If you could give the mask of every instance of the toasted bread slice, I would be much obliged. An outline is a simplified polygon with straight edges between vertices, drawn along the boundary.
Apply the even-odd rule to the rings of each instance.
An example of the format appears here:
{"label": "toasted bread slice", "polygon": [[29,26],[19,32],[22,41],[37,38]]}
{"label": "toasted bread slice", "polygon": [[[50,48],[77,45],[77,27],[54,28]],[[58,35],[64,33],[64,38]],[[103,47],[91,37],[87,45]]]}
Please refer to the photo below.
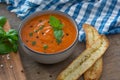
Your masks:
{"label": "toasted bread slice", "polygon": [[99,80],[102,73],[103,63],[102,58],[101,58],[97,60],[93,66],[84,73],[84,80]]}
{"label": "toasted bread slice", "polygon": [[106,37],[104,36],[100,36],[102,37],[98,37],[100,38],[96,40],[93,45],[92,45],[81,53],[67,68],[58,75],[57,80],[76,80],[77,79],[85,72],[100,58],[105,52],[108,47],[109,43]]}
{"label": "toasted bread slice", "polygon": [[[93,66],[84,73],[84,80],[99,80],[100,77],[102,73],[102,69],[103,65],[102,56],[101,58],[97,60]],[[87,48],[93,44],[95,40],[97,40],[100,36],[96,29],[95,28],[88,24],[84,24],[83,27],[83,28],[86,34],[86,48]]]}
{"label": "toasted bread slice", "polygon": [[84,30],[86,35],[86,48],[88,48],[90,46],[101,36],[95,28],[88,24],[84,24],[83,27]]}

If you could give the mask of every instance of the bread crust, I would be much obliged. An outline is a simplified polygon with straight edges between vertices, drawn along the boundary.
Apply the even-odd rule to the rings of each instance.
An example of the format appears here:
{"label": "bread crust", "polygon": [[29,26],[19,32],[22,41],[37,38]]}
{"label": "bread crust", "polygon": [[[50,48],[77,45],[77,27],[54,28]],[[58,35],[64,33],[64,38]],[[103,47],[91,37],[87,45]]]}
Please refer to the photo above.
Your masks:
{"label": "bread crust", "polygon": [[[103,63],[102,56],[101,58],[97,60],[93,66],[84,73],[84,80],[99,80],[100,77],[102,73],[103,67]],[[86,34],[86,48],[88,48],[91,44],[92,46],[92,43],[100,37],[100,35],[95,28],[94,29],[91,25],[87,24],[85,24],[84,23],[83,28]],[[90,31],[92,31],[91,35],[90,33],[89,30]]]}
{"label": "bread crust", "polygon": [[100,36],[102,37],[98,37],[100,38],[96,40],[93,45],[92,45],[81,53],[78,57],[74,60],[73,61],[69,66],[58,75],[57,80],[76,80],[85,72],[91,67],[92,67],[93,64],[104,54],[109,45],[109,43],[106,37],[104,36]]}
{"label": "bread crust", "polygon": [[103,63],[102,59],[103,61],[102,56],[101,58],[97,60],[93,66],[84,73],[84,80],[99,80],[102,73],[103,67]]}

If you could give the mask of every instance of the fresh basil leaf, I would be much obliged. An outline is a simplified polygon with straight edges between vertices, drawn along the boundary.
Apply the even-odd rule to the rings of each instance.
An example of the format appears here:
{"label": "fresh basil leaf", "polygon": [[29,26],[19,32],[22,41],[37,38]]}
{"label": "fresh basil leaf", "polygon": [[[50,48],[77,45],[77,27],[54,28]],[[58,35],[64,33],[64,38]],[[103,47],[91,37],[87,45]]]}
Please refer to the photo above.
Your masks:
{"label": "fresh basil leaf", "polygon": [[0,38],[2,38],[5,34],[5,32],[1,26],[0,28]]}
{"label": "fresh basil leaf", "polygon": [[57,28],[59,26],[60,22],[56,17],[52,16],[50,16],[50,23],[52,27]]}
{"label": "fresh basil leaf", "polygon": [[14,35],[18,35],[18,32],[14,29],[10,29],[6,34]]}
{"label": "fresh basil leaf", "polygon": [[61,43],[63,35],[63,31],[61,30],[55,30],[54,33],[54,35],[58,44]]}
{"label": "fresh basil leaf", "polygon": [[6,35],[7,37],[12,39],[13,40],[18,40],[18,32],[14,29],[10,29],[7,33],[6,31]]}
{"label": "fresh basil leaf", "polygon": [[2,28],[5,24],[7,20],[6,17],[2,16],[0,16],[0,25]]}
{"label": "fresh basil leaf", "polygon": [[49,20],[51,27],[52,27],[54,31],[54,35],[58,44],[61,43],[63,35],[63,29],[62,31],[63,25],[64,24],[61,24],[60,20],[59,20],[55,17],[54,16],[50,16],[50,22]]}
{"label": "fresh basil leaf", "polygon": [[63,24],[60,23],[60,19],[59,21],[56,17],[53,16],[50,16],[50,24],[53,28],[54,30],[58,29],[62,29],[63,25]]}
{"label": "fresh basil leaf", "polygon": [[6,31],[6,36],[7,36],[9,41],[12,46],[10,47],[12,47],[12,51],[15,52],[17,51],[18,47],[18,42],[17,44],[18,40],[18,32],[14,29],[10,29],[7,33]]}
{"label": "fresh basil leaf", "polygon": [[12,48],[13,52],[17,52],[18,48],[18,43],[14,43],[16,44],[13,44],[13,50]]}
{"label": "fresh basil leaf", "polygon": [[64,24],[59,24],[59,29],[58,27],[59,30],[62,29],[63,25]]}
{"label": "fresh basil leaf", "polygon": [[7,20],[6,18],[2,16],[1,18],[0,16],[0,54],[6,54],[13,51],[14,52],[16,52],[18,48],[18,33],[15,29],[11,29],[7,32],[4,31],[3,27]]}
{"label": "fresh basil leaf", "polygon": [[8,38],[9,44],[11,44],[11,49],[12,47],[13,52],[17,52],[18,46],[18,42],[15,40],[10,39],[12,38]]}
{"label": "fresh basil leaf", "polygon": [[6,54],[12,51],[11,49],[11,45],[7,44],[9,43],[0,42],[0,54]]}

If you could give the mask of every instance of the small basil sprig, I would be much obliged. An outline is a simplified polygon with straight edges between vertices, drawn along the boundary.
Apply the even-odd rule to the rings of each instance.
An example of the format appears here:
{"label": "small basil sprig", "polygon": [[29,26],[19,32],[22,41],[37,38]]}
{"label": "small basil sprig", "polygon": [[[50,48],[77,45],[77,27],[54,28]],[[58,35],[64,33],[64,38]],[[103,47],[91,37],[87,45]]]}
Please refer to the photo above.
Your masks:
{"label": "small basil sprig", "polygon": [[6,31],[6,36],[8,40],[11,45],[12,49],[13,52],[17,52],[18,46],[18,32],[14,29],[10,29],[7,33]]}
{"label": "small basil sprig", "polygon": [[1,18],[0,16],[0,54],[6,54],[13,51],[13,52],[17,52],[18,46],[18,33],[15,29],[11,29],[7,32],[5,32],[3,28],[2,28],[6,22],[8,20],[5,20],[5,17],[3,17]]}
{"label": "small basil sprig", "polygon": [[58,44],[61,43],[63,35],[63,31],[61,30],[54,30],[54,35]]}
{"label": "small basil sprig", "polygon": [[7,32],[6,32],[2,30],[1,31],[1,26],[0,29],[0,33],[4,34],[1,36],[0,34],[0,54],[6,54],[13,51],[13,52],[17,52],[18,46],[18,33],[15,29],[11,29]]}
{"label": "small basil sprig", "polygon": [[62,42],[62,38],[64,34],[63,29],[62,31],[63,25],[60,21],[61,20],[59,20],[54,16],[50,16],[50,24],[52,27],[54,31],[54,35],[58,44]]}
{"label": "small basil sprig", "polygon": [[5,24],[7,20],[6,17],[2,16],[0,16],[0,25],[2,28]]}

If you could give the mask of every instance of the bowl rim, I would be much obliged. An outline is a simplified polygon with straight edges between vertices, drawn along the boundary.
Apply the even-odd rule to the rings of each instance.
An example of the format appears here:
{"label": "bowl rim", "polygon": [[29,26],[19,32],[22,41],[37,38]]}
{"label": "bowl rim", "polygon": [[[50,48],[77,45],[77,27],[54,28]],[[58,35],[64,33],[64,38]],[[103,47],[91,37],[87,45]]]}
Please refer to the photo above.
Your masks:
{"label": "bowl rim", "polygon": [[[56,55],[61,54],[67,51],[73,47],[78,41],[78,37],[79,35],[78,30],[78,26],[75,20],[69,15],[63,12],[56,10],[45,10],[41,11],[38,11],[33,13],[28,16],[23,20],[21,22],[19,26],[18,33],[19,41],[21,45],[22,43],[23,47],[24,47],[31,51],[32,52],[33,52],[40,55]],[[68,47],[60,51],[53,53],[47,54],[43,52],[39,52],[32,49],[27,46],[23,41],[21,35],[21,31],[26,22],[35,17],[43,14],[50,14],[48,13],[54,14],[58,14],[63,16],[67,18],[72,22],[75,27],[76,31],[76,37],[73,43]],[[37,15],[38,14],[40,15]]]}

